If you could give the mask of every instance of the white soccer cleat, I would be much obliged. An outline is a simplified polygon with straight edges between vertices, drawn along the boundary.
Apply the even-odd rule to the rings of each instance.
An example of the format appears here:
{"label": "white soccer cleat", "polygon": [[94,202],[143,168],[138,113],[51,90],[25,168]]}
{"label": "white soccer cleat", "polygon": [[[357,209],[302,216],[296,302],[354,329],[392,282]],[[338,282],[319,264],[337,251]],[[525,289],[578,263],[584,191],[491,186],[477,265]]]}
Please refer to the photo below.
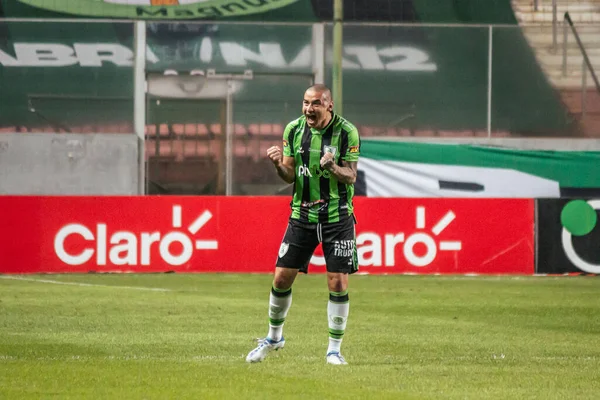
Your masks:
{"label": "white soccer cleat", "polygon": [[327,364],[338,365],[346,365],[348,364],[345,360],[343,356],[338,352],[331,352],[326,355]]}
{"label": "white soccer cleat", "polygon": [[255,363],[263,361],[271,350],[278,350],[284,347],[285,343],[285,339],[283,338],[277,342],[272,341],[270,338],[266,338],[262,339],[259,339],[259,345],[248,354],[246,358],[246,362],[251,363]]}

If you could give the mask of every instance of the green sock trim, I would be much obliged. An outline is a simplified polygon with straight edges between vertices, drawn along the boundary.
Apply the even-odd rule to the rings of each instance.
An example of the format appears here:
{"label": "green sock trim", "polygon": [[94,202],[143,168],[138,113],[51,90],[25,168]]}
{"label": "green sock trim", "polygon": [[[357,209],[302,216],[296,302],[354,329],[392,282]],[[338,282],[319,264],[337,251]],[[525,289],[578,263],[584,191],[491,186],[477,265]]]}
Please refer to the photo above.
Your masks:
{"label": "green sock trim", "polygon": [[[344,336],[344,331],[337,331],[334,329],[330,329],[329,332],[329,337],[333,339],[342,339]],[[334,333],[336,332],[342,332],[340,333]]]}
{"label": "green sock trim", "polygon": [[275,319],[269,318],[269,324],[275,326],[280,326],[284,324],[285,320],[286,319]]}
{"label": "green sock trim", "polygon": [[329,332],[330,334],[341,335],[343,335],[345,331],[344,330],[340,330],[332,329],[330,327]]}
{"label": "green sock trim", "polygon": [[272,287],[271,292],[275,297],[279,297],[279,298],[283,297],[287,297],[291,295],[292,291],[292,289],[290,288],[283,290],[284,289],[279,289],[273,286]]}
{"label": "green sock trim", "polygon": [[330,292],[329,295],[329,300],[334,303],[341,304],[348,303],[349,299],[348,290],[346,290],[342,292]]}
{"label": "green sock trim", "polygon": [[340,292],[336,292],[330,291],[330,295],[337,297],[340,297],[348,295],[349,292],[347,288],[345,291]]}

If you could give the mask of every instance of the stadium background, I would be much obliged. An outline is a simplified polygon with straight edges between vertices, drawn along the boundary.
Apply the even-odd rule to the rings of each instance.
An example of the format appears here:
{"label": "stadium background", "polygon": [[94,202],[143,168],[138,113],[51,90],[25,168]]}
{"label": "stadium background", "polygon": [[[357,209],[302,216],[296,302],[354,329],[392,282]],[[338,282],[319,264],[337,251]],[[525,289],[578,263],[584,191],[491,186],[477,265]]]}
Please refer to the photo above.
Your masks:
{"label": "stadium background", "polygon": [[[18,195],[63,196],[57,207],[70,209],[87,200],[71,196],[173,195],[162,214],[168,215],[185,200],[181,195],[213,195],[205,207],[220,221],[221,215],[254,207],[249,196],[289,196],[291,187],[280,182],[263,155],[268,147],[280,142],[284,125],[299,115],[298,96],[310,84],[321,81],[333,87],[333,3],[320,1],[252,2],[106,2],[24,1],[2,2],[0,96],[0,188],[7,211],[20,201]],[[401,198],[479,198],[475,205],[480,211],[489,207],[485,199],[529,198],[532,205],[523,216],[525,230],[505,247],[490,250],[490,256],[505,251],[520,259],[520,271],[526,273],[582,272],[581,263],[538,266],[540,249],[567,246],[560,229],[565,224],[561,208],[541,213],[540,200],[588,199],[587,214],[600,190],[600,90],[594,69],[598,62],[598,9],[595,3],[492,1],[461,0],[442,5],[430,0],[344,2],[343,72],[343,114],[358,126],[362,141],[357,194],[365,198],[367,210],[378,197],[395,198],[403,212],[393,217],[403,221],[418,219],[412,229],[425,229],[423,206],[404,207]],[[55,240],[61,222],[45,214],[42,220],[32,221],[31,247],[55,243],[34,261],[10,265],[17,253],[6,251],[3,271],[61,271]],[[436,258],[434,269],[415,272],[503,273],[503,264],[479,265],[464,247],[459,249],[462,262],[450,269]],[[591,229],[584,235],[575,235],[576,248],[585,255],[583,272],[596,272],[598,229]],[[220,271],[227,255],[211,262],[196,254],[176,271]],[[540,219],[550,219],[559,233],[546,239],[536,231]],[[238,210],[220,209],[219,196],[240,196]],[[101,267],[88,260],[82,270],[122,270],[117,266]],[[395,226],[378,225],[380,237],[401,231]],[[182,225],[173,219],[159,222],[162,230]],[[394,265],[393,272],[413,272],[414,265]],[[222,242],[227,228],[219,221],[215,234]],[[100,215],[110,198],[96,197]],[[114,226],[129,217],[124,214],[109,218]],[[138,272],[146,269],[130,260],[125,264]],[[368,223],[377,219],[372,212],[362,212]],[[159,270],[169,270],[173,265],[152,263]],[[157,248],[150,249],[155,259],[164,259]],[[235,268],[263,271],[247,264]],[[452,200],[435,203],[455,207]],[[264,236],[278,237],[276,228]],[[427,251],[437,247],[419,242]],[[80,242],[73,248],[86,249]]]}
{"label": "stadium background", "polygon": [[319,248],[308,273],[294,284],[294,305],[286,322],[286,348],[259,365],[246,366],[244,358],[266,326],[266,303],[273,262],[288,214],[290,187],[282,184],[264,157],[265,148],[280,143],[284,124],[299,115],[301,93],[314,81],[333,85],[333,4],[325,0],[140,0],[128,7],[125,0],[0,0],[0,398],[307,398],[532,399],[598,398],[600,370],[598,280],[600,269],[600,90],[594,74],[600,64],[600,1],[594,0],[344,0],[343,114],[358,126],[362,139],[356,202],[360,273],[351,278],[351,314],[343,349],[350,366],[339,372],[324,365],[326,334],[324,268]]}

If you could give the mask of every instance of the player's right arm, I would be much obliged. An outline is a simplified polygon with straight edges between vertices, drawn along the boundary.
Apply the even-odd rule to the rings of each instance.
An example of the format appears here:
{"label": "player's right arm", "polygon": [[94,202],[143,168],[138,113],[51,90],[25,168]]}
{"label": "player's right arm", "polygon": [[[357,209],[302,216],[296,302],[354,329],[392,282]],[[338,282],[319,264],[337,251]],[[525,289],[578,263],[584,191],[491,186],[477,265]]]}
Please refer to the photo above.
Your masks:
{"label": "player's right arm", "polygon": [[276,170],[278,174],[285,182],[289,183],[293,183],[295,179],[295,161],[293,157],[288,156],[284,156],[280,147],[278,146],[271,146],[267,151],[267,155],[271,161],[275,166]]}
{"label": "player's right arm", "polygon": [[294,122],[287,125],[283,135],[283,150],[278,146],[272,146],[267,151],[267,155],[276,168],[278,174],[286,183],[293,183],[295,179],[295,162],[289,142],[290,138],[290,133],[295,127]]}

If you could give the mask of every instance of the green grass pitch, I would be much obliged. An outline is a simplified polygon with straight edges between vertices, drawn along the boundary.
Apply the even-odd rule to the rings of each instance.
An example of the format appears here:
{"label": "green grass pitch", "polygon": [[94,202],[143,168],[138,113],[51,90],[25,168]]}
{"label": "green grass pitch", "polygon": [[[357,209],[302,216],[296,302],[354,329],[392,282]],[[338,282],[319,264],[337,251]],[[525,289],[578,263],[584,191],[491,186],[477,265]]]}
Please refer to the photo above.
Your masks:
{"label": "green grass pitch", "polygon": [[271,280],[270,275],[200,274],[156,274],[148,275],[74,275],[0,276],[0,399],[106,399],[564,399],[600,399],[600,278],[590,277],[351,276],[350,281],[350,316],[342,350],[349,366],[326,366],[327,327],[326,304],[328,297],[324,275],[299,276],[293,291],[293,302],[285,327],[286,347],[259,364],[247,364],[244,357],[255,345],[254,338],[267,334],[267,304]]}

